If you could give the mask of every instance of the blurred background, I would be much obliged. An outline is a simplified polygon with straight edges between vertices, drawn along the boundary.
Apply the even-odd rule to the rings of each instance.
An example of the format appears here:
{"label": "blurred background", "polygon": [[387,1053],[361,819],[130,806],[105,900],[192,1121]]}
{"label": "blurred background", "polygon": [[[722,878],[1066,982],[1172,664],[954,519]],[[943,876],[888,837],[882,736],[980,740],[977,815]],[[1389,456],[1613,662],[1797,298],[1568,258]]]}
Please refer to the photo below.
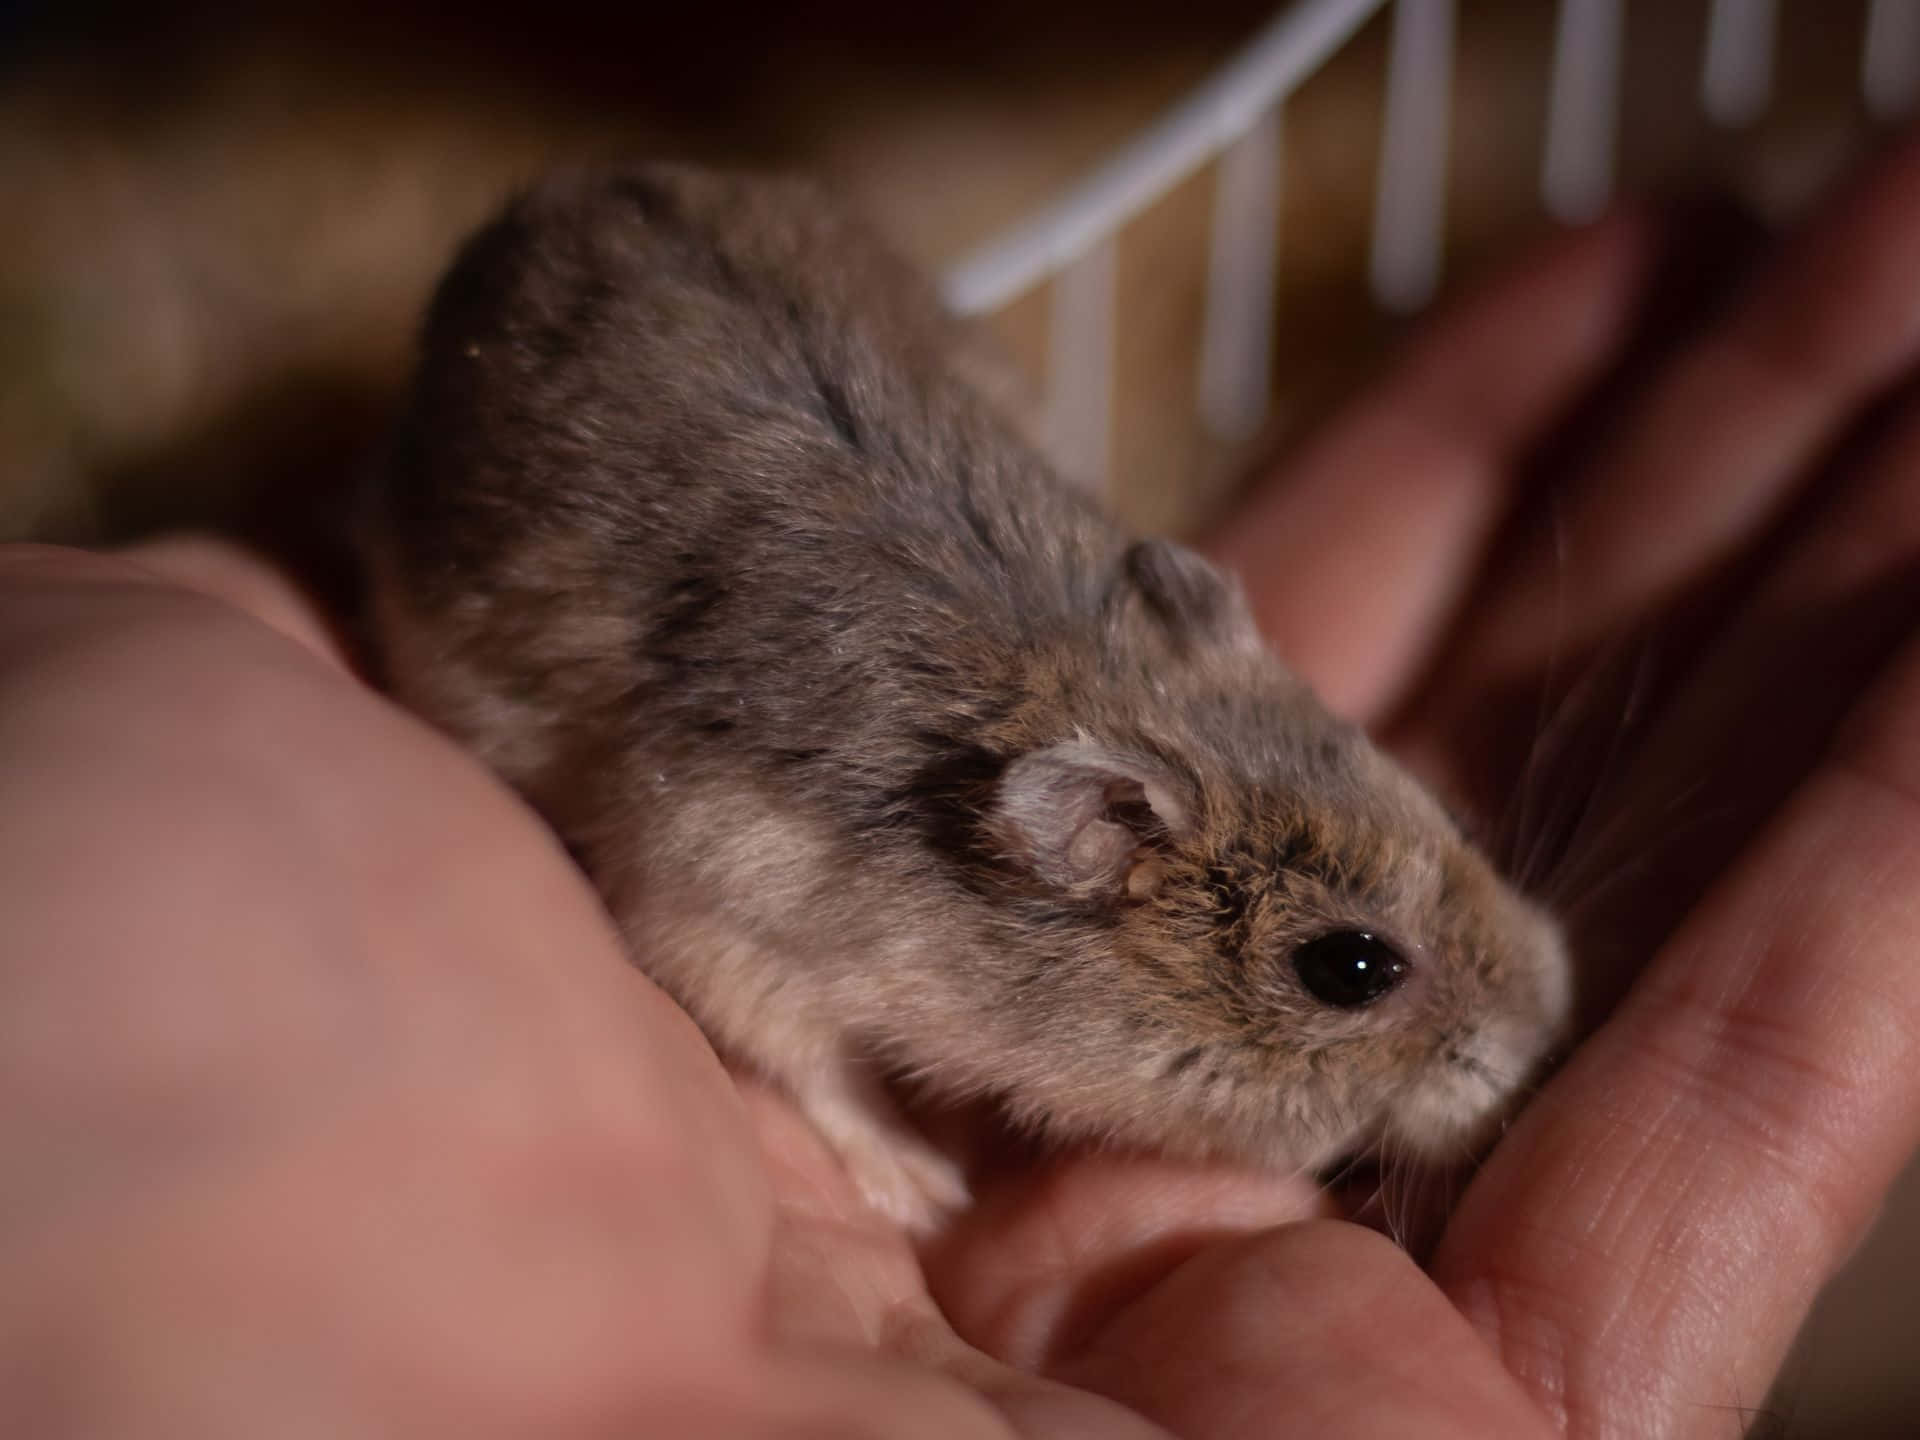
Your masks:
{"label": "blurred background", "polygon": [[[660,155],[802,169],[828,179],[928,268],[948,267],[1055,197],[1206,78],[1282,8],[1255,0],[904,4],[865,0],[627,7],[617,18],[576,0],[460,6],[457,17],[411,3],[0,3],[0,539],[116,540],[179,525],[214,526],[273,546],[322,584],[335,580],[343,488],[380,434],[406,369],[420,307],[456,241],[520,183],[558,159]],[[1259,429],[1225,441],[1195,413],[1216,167],[1205,165],[1128,223],[1112,250],[1111,403],[1105,486],[1128,520],[1150,530],[1190,531],[1216,512],[1243,478],[1372,374],[1401,324],[1373,305],[1367,266],[1394,27],[1388,13],[1372,16],[1288,101],[1277,145],[1279,226],[1268,403]],[[1623,5],[1614,168],[1622,191],[1713,184],[1767,220],[1786,218],[1872,142],[1877,121],[1861,94],[1869,0],[1641,0]],[[1442,288],[1457,287],[1546,231],[1540,161],[1560,7],[1549,0],[1460,0],[1453,16]],[[1864,1439],[1920,1434],[1920,1179],[1913,1175],[1871,1248],[1833,1289],[1765,1414],[1728,1415],[1727,1431]],[[1764,102],[1727,124],[1709,119],[1701,97],[1709,30],[1734,12],[1773,28]],[[1043,284],[988,317],[1012,358],[1043,388],[1053,313]],[[1902,6],[1918,53],[1917,0],[1881,0],[1877,24]]]}

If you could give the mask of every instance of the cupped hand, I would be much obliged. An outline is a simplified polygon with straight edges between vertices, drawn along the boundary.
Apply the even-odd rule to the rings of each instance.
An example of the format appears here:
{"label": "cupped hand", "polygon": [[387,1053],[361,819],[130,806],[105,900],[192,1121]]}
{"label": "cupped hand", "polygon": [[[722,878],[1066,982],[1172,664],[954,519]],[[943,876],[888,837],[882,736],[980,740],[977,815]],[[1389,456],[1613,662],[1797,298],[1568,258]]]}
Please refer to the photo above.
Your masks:
{"label": "cupped hand", "polygon": [[[1919,654],[1906,653],[1920,515],[1920,417],[1881,403],[1919,357],[1920,150],[1892,154],[1636,384],[1617,377],[1670,234],[1646,216],[1606,223],[1510,275],[1419,341],[1405,364],[1263,486],[1214,547],[1241,571],[1278,647],[1339,707],[1374,725],[1472,811],[1549,810],[1519,838],[1577,881],[1572,915],[1605,1019],[1527,1110],[1466,1194],[1427,1271],[1295,1183],[1110,1157],[983,1170],[979,1206],[925,1255],[861,1211],[825,1150],[779,1098],[730,1081],[683,1016],[628,965],[585,885],[532,817],[468,761],[353,681],[310,610],[272,573],[217,547],[174,546],[123,559],[18,551],[0,574],[0,895],[10,937],[0,961],[0,1408],[7,1433],[170,1434],[354,1433],[993,1436],[1719,1434],[1729,1407],[1756,1403],[1815,1290],[1856,1241],[1920,1125],[1920,977],[1902,962],[1919,933]],[[1598,389],[1616,402],[1583,464],[1542,475],[1536,457]],[[1627,654],[1627,709],[1584,679]],[[1603,746],[1567,744],[1598,696]],[[1874,409],[1871,442],[1834,449]]]}
{"label": "cupped hand", "polygon": [[[1920,694],[1920,269],[1920,144],[1893,146],[1804,226],[1714,295],[1695,331],[1646,347],[1633,323],[1659,291],[1675,237],[1646,215],[1603,224],[1501,283],[1418,344],[1403,368],[1268,484],[1215,546],[1244,576],[1278,646],[1330,696],[1491,826],[1532,878],[1560,900],[1581,963],[1589,1037],[1522,1115],[1471,1187],[1432,1259],[1433,1282],[1545,1413],[1574,1434],[1635,1436],[1716,1433],[1760,1403],[1811,1299],[1858,1242],[1920,1131]],[[1400,1344],[1401,1322],[1383,1314],[1379,1345]],[[1712,280],[1692,254],[1690,282]]]}

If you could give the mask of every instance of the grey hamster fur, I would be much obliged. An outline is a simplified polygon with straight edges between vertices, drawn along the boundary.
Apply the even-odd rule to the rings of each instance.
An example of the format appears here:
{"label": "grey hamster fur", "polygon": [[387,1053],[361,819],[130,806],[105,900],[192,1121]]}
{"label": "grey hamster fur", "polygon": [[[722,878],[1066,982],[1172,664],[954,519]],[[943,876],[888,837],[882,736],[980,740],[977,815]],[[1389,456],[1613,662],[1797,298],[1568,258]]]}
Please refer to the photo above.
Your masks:
{"label": "grey hamster fur", "polygon": [[[783,1084],[838,1148],[873,1201],[918,1225],[964,1198],[960,1176],[892,1111],[880,1074],[906,1075],[950,1097],[990,1096],[1042,1133],[1288,1168],[1314,1166],[1383,1133],[1428,1150],[1475,1144],[1539,1061],[1566,1013],[1566,958],[1552,922],[1506,886],[1433,801],[1263,649],[1236,584],[1182,546],[1133,539],[1050,472],[973,382],[967,339],[917,276],[807,184],[657,167],[556,178],[537,186],[467,244],[430,308],[419,375],[368,512],[378,648],[395,693],[480,755],[538,807],[598,885],[640,965],[686,1006],[722,1052]],[[1377,936],[1399,982],[1364,1005],[1329,1004],[1302,978],[1300,946],[1350,932]]]}

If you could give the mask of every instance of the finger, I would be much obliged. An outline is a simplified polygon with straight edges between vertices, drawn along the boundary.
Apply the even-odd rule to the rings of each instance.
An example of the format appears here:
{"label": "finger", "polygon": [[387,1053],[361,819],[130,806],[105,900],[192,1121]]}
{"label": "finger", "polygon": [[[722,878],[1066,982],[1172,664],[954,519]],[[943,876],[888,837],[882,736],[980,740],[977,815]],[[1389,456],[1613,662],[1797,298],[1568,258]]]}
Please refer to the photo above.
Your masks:
{"label": "finger", "polygon": [[1897,147],[1844,190],[1775,260],[1756,274],[1725,322],[1673,365],[1587,473],[1577,480],[1476,607],[1480,619],[1447,665],[1446,690],[1464,707],[1508,677],[1529,673],[1634,622],[1735,554],[1777,517],[1821,457],[1868,403],[1920,360],[1920,272],[1911,259],[1920,237],[1920,138]]}
{"label": "finger", "polygon": [[1366,721],[1382,712],[1414,676],[1479,569],[1485,547],[1512,503],[1521,458],[1619,357],[1653,269],[1658,228],[1648,216],[1620,216],[1566,239],[1460,308],[1417,343],[1401,368],[1253,495],[1212,538],[1210,551],[1242,575],[1259,621],[1281,654],[1339,711]]}
{"label": "finger", "polygon": [[1855,1246],[1920,1133],[1920,972],[1910,963],[1920,908],[1920,648],[1910,643],[1779,815],[1689,917],[1618,1011],[1522,1116],[1473,1186],[1436,1256],[1435,1275],[1543,1404],[1553,1407],[1572,1433],[1589,1435],[1722,1434],[1729,1408],[1753,1405],[1764,1393],[1814,1294]]}
{"label": "finger", "polygon": [[776,1337],[801,1349],[869,1350],[939,1371],[985,1396],[1021,1435],[1118,1438],[1162,1432],[1108,1400],[1037,1376],[1207,1244],[1327,1210],[1327,1198],[1310,1182],[1151,1159],[1096,1155],[1075,1157],[1044,1169],[992,1174],[981,1187],[980,1201],[919,1262],[901,1234],[862,1204],[838,1162],[791,1104],[758,1087],[748,1087],[749,1103],[769,1160],[781,1215],[769,1285]]}
{"label": "finger", "polygon": [[[1110,1402],[1012,1368],[964,1342],[935,1304],[907,1237],[861,1200],[841,1163],[791,1102],[752,1082],[744,1092],[767,1161],[779,1209],[766,1288],[771,1323],[766,1336],[786,1358],[834,1355],[837,1363],[817,1369],[811,1381],[842,1408],[843,1433],[857,1433],[849,1418],[856,1415],[877,1434],[958,1435],[1001,1431],[989,1415],[1021,1436],[1151,1440],[1161,1432]],[[943,1410],[952,1417],[948,1431],[933,1418]],[[791,1398],[782,1398],[778,1413],[793,1414]],[[910,1371],[923,1377],[911,1386],[902,1376]]]}
{"label": "finger", "polygon": [[1135,1440],[1174,1440],[1166,1431],[1112,1401],[1083,1390],[1011,1374],[1005,1387],[964,1388],[939,1372],[888,1362],[858,1352],[827,1355],[777,1356],[769,1363],[739,1365],[728,1384],[710,1384],[698,1393],[699,1407],[685,1406],[675,1413],[655,1404],[615,1434],[713,1437],[717,1440],[799,1440],[803,1437],[832,1437],[836,1440]]}
{"label": "finger", "polygon": [[1280,1433],[1326,1437],[1401,1435],[1511,1440],[1549,1435],[1547,1421],[1464,1320],[1404,1253],[1373,1232],[1337,1221],[1283,1227],[1203,1251],[1115,1316],[1058,1367],[1062,1377],[1115,1398],[1184,1436],[1265,1437]]}
{"label": "finger", "polygon": [[1739,606],[1703,658],[1681,678],[1676,695],[1641,749],[1594,805],[1594,823],[1577,836],[1553,888],[1575,933],[1582,937],[1583,977],[1592,1005],[1605,1007],[1634,957],[1646,956],[1820,756],[1841,718],[1920,616],[1920,404],[1909,404],[1849,477],[1792,527],[1801,535]]}
{"label": "finger", "polygon": [[269,625],[316,656],[345,671],[348,662],[338,634],[310,596],[287,573],[260,556],[231,543],[205,536],[179,535],[139,543],[116,553],[155,575],[232,606]]}
{"label": "finger", "polygon": [[286,573],[250,551],[211,537],[181,535],[150,541],[111,552],[26,543],[0,544],[0,576],[25,581],[152,585],[158,583],[216,600],[270,627],[338,670],[348,668],[337,636],[308,596]]}
{"label": "finger", "polygon": [[1120,1309],[1209,1245],[1292,1221],[1331,1213],[1329,1197],[1306,1177],[1289,1178],[1150,1158],[1090,1155],[1073,1157],[1044,1169],[998,1178],[985,1189],[978,1204],[927,1258],[929,1277],[943,1310],[967,1339],[1003,1360],[1027,1370],[1044,1370]]}

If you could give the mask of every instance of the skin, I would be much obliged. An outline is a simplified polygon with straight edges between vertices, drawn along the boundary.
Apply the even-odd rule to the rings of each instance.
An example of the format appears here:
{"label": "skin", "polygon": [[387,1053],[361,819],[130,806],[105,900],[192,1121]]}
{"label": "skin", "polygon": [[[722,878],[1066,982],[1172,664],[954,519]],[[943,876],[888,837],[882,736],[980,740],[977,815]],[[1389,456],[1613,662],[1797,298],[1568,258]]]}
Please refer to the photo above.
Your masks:
{"label": "skin", "polygon": [[[1707,326],[1654,354],[1548,498],[1527,461],[1622,358],[1670,235],[1652,215],[1608,221],[1510,272],[1415,343],[1401,367],[1267,480],[1214,548],[1244,572],[1269,635],[1337,706],[1376,725],[1463,804],[1490,816],[1527,799],[1526,729],[1544,684],[1647,626],[1675,643],[1639,669],[1636,725],[1598,705],[1614,753],[1590,775],[1593,851],[1643,857],[1575,916],[1607,1016],[1520,1118],[1465,1194],[1425,1269],[1296,1182],[1107,1157],[982,1167],[979,1208],[925,1254],[860,1211],[828,1155],[789,1106],[726,1075],[688,1021],[621,959],[604,915],[550,838],[501,786],[353,678],[314,611],[270,568],[217,544],[182,542],[117,557],[15,548],[0,563],[0,1154],[0,1431],[41,1435],[450,1434],[985,1437],[1719,1435],[1762,1398],[1812,1297],[1858,1242],[1920,1127],[1920,639],[1920,409],[1891,388],[1920,366],[1920,145],[1896,149],[1762,263]],[[1870,440],[1822,462],[1888,393]]]}

